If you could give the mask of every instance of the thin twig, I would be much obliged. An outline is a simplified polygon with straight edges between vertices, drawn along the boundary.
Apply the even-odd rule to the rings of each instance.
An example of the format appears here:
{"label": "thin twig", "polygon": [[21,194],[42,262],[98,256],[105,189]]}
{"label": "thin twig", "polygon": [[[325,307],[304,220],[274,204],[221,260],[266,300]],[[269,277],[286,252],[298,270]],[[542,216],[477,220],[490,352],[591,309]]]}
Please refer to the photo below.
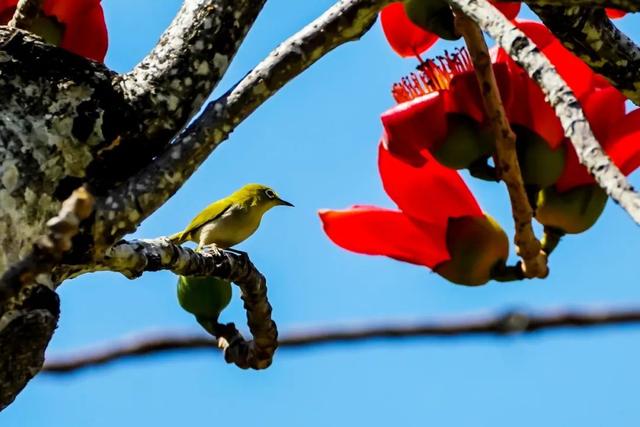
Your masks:
{"label": "thin twig", "polygon": [[613,200],[620,204],[636,223],[640,224],[640,194],[636,193],[624,175],[605,153],[596,139],[575,95],[550,62],[531,41],[528,37],[486,0],[447,0],[456,8],[461,10],[493,38],[528,74],[540,87],[560,120],[566,137],[571,140],[580,161],[599,184]]}
{"label": "thin twig", "polygon": [[[349,343],[385,339],[410,339],[436,337],[454,337],[459,338],[480,335],[508,336],[531,333],[548,329],[577,328],[634,323],[640,323],[640,308],[633,309],[614,309],[563,311],[557,310],[539,314],[529,314],[522,312],[510,312],[484,317],[467,317],[456,320],[437,320],[411,324],[402,324],[355,328],[314,328],[310,330],[287,334],[279,340],[279,348],[284,349],[306,348],[323,344]],[[45,365],[43,371],[54,373],[65,373],[124,359],[171,351],[203,349],[212,349],[217,347],[216,341],[205,335],[173,334],[143,336],[108,344],[92,350],[78,352],[76,355],[52,357]]]}
{"label": "thin twig", "polygon": [[531,278],[545,278],[548,274],[546,255],[541,250],[541,245],[535,235],[532,227],[533,211],[528,200],[516,152],[516,137],[510,126],[501,98],[496,79],[493,70],[489,51],[479,27],[462,13],[456,13],[456,26],[464,38],[473,62],[475,71],[487,116],[495,138],[496,148],[495,163],[500,177],[506,184],[510,198],[515,226],[515,234],[514,239],[517,253],[523,260],[522,266],[525,276]]}
{"label": "thin twig", "polygon": [[33,20],[37,18],[40,13],[44,0],[19,0],[16,6],[16,9],[11,20],[7,24],[8,26],[27,30],[31,27]]}

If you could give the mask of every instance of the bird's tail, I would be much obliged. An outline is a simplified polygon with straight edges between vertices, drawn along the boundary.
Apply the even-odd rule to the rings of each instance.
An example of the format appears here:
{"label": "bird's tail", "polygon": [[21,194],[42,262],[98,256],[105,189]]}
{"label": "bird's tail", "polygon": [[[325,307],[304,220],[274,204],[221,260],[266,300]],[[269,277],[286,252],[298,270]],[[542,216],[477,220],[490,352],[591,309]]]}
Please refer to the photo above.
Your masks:
{"label": "bird's tail", "polygon": [[168,237],[169,240],[174,244],[178,245],[184,243],[185,241],[186,240],[183,232],[178,232]]}

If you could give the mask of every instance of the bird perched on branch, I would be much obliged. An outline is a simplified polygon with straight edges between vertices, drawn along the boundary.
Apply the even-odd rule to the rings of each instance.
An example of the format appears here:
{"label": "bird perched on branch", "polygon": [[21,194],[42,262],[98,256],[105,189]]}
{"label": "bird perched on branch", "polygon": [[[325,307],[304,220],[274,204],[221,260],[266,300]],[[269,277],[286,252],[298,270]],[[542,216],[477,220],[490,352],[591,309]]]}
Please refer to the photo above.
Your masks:
{"label": "bird perched on branch", "polygon": [[247,184],[230,195],[211,204],[197,215],[184,230],[169,237],[173,243],[178,244],[190,241],[198,244],[197,251],[206,245],[214,245],[218,248],[223,249],[229,248],[247,239],[257,230],[263,216],[267,211],[276,206],[293,206],[292,204],[280,198],[274,190],[269,187],[258,184]]}
{"label": "bird perched on branch", "polygon": [[[197,215],[184,230],[169,237],[173,244],[179,244],[189,241],[197,243],[197,252],[205,246],[212,247],[217,250],[229,248],[244,241],[256,231],[264,214],[274,206],[293,206],[292,204],[280,198],[274,190],[269,187],[258,184],[247,184],[230,195],[211,204]],[[213,277],[191,277],[179,276],[178,287],[178,300],[183,309],[193,314],[201,325],[212,335],[220,313],[229,303],[231,298],[231,286],[229,281]]]}

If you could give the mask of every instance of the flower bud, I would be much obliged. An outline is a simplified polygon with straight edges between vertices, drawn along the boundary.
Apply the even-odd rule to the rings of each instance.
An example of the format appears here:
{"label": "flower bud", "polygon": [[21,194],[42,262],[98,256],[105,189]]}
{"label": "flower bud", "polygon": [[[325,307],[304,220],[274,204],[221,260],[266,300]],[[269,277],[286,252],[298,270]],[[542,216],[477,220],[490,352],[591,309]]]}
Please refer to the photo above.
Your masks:
{"label": "flower bud", "polygon": [[202,276],[179,276],[177,290],[177,294],[179,303],[183,309],[199,318],[212,319],[217,319],[222,310],[230,303],[232,293],[231,282],[214,277]]}
{"label": "flower bud", "polygon": [[498,223],[492,218],[486,214],[480,217],[473,217],[451,218],[448,223],[446,240],[450,259],[436,267],[434,271],[453,283],[472,286],[481,285],[490,280],[492,271],[496,265],[505,264],[509,251],[509,244],[507,236]]}
{"label": "flower bud", "polygon": [[562,143],[557,149],[552,149],[545,140],[524,126],[514,125],[513,129],[517,136],[516,145],[517,153],[524,183],[528,185],[534,185],[540,188],[545,188],[555,184],[560,177],[563,171],[565,162],[565,148]]}
{"label": "flower bud", "polygon": [[538,192],[537,207],[535,216],[538,222],[550,227],[554,227],[570,234],[582,233],[591,227],[597,221],[604,209],[608,198],[606,192],[596,185],[585,185],[560,193],[553,186]]}
{"label": "flower bud", "polygon": [[474,162],[481,158],[491,154],[494,150],[495,145],[490,131],[481,129],[480,124],[471,118],[461,114],[453,114],[451,113],[446,115],[447,123],[447,136],[433,151],[433,156],[437,159],[439,163],[452,169],[461,169],[466,168]]}
{"label": "flower bud", "polygon": [[404,3],[405,11],[410,20],[418,26],[437,35],[442,38],[448,40],[457,40],[461,37],[456,31],[454,21],[454,16],[447,2],[443,0],[409,0]]}

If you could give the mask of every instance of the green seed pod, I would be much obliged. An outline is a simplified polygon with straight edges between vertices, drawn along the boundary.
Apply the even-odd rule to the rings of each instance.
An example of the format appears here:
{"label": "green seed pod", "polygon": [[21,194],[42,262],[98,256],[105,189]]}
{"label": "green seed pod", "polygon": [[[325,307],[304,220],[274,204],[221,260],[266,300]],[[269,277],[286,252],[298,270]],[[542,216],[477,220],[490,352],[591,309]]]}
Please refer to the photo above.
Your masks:
{"label": "green seed pod", "polygon": [[434,271],[453,283],[471,286],[484,284],[490,280],[492,271],[496,265],[505,263],[509,252],[509,242],[507,236],[498,223],[486,214],[482,217],[473,217],[453,218],[449,220],[447,231],[447,246],[451,259],[436,267]]}
{"label": "green seed pod", "polygon": [[37,16],[32,22],[29,29],[32,32],[43,38],[48,43],[58,47],[61,43],[64,32],[64,25],[58,22],[55,18],[43,16]]}
{"label": "green seed pod", "polygon": [[177,294],[179,303],[183,309],[199,318],[210,319],[217,319],[222,310],[228,305],[231,299],[231,282],[214,277],[200,276],[179,276],[177,290]]}
{"label": "green seed pod", "polygon": [[555,184],[562,174],[565,162],[565,147],[562,145],[555,149],[551,149],[545,140],[527,128],[519,125],[514,125],[513,129],[517,136],[516,145],[517,153],[524,183],[528,185],[534,185],[540,188],[545,188]]}
{"label": "green seed pod", "polygon": [[447,123],[447,136],[432,153],[435,158],[443,165],[453,169],[460,169],[467,168],[476,161],[493,153],[495,146],[494,141],[489,131],[481,129],[480,124],[471,118],[462,114],[452,114],[446,115]]}
{"label": "green seed pod", "polygon": [[445,0],[409,0],[404,3],[405,11],[412,22],[421,28],[431,32],[446,40],[458,40],[460,36],[456,31],[454,21],[454,16],[448,4]]}
{"label": "green seed pod", "polygon": [[546,226],[556,228],[570,234],[582,233],[593,226],[602,213],[608,199],[606,192],[595,184],[582,186],[560,193],[553,187],[546,188],[538,193],[537,207],[535,216],[538,221]]}

